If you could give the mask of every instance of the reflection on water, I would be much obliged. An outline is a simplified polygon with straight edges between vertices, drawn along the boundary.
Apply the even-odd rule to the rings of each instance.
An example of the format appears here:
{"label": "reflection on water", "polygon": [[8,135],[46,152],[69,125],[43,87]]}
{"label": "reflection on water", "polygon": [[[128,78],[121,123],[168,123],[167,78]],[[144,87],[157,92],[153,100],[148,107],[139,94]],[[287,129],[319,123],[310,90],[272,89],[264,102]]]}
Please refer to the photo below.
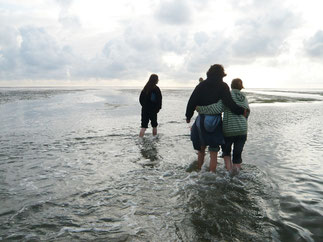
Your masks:
{"label": "reflection on water", "polygon": [[146,137],[140,138],[139,139],[138,144],[141,154],[143,158],[150,161],[151,162],[146,162],[143,164],[141,165],[145,166],[148,166],[152,168],[158,165],[159,157],[158,151],[157,148],[158,136],[154,137],[152,136],[148,136],[148,138],[146,133]]}
{"label": "reflection on water", "polygon": [[156,161],[159,159],[158,154],[158,152],[156,146],[156,142],[158,142],[158,139],[153,137],[149,138],[143,137],[139,142],[140,150],[142,157],[151,161]]}
{"label": "reflection on water", "polygon": [[323,235],[323,181],[322,176],[323,136],[322,129],[323,111],[321,103],[302,102],[282,105],[271,104],[251,106],[248,140],[243,153],[244,169],[236,176],[230,177],[223,168],[223,160],[219,158],[217,173],[196,172],[196,156],[189,138],[189,129],[183,118],[187,100],[192,90],[162,90],[164,99],[163,108],[159,114],[159,138],[154,138],[149,134],[139,140],[140,108],[138,101],[139,89],[120,90],[101,90],[76,92],[52,92],[48,90],[43,94],[25,90],[20,98],[19,91],[15,92],[15,97],[9,100],[7,94],[0,106],[0,240],[27,241],[219,241],[323,241]]}
{"label": "reflection on water", "polygon": [[198,162],[199,161],[195,160],[194,161],[190,163],[186,169],[186,172],[191,172],[195,171],[198,172]]}

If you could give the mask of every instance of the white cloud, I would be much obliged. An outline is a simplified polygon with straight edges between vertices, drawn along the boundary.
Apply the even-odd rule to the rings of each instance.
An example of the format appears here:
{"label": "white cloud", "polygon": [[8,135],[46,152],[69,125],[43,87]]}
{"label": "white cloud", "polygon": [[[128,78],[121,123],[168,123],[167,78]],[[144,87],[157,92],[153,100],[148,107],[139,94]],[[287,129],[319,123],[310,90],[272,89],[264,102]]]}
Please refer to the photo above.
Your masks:
{"label": "white cloud", "polygon": [[[240,75],[250,79],[250,83],[259,86],[256,69],[270,72],[274,69],[276,75],[287,84],[294,84],[289,79],[295,79],[295,75],[305,79],[304,74],[300,75],[297,70],[301,62],[305,69],[312,65],[310,81],[319,85],[322,79],[323,36],[320,24],[323,20],[319,10],[322,4],[315,0],[309,0],[306,4],[301,1],[287,0],[283,2],[276,0],[263,1],[247,0],[212,1],[208,0],[140,0],[136,1],[124,0],[115,1],[85,0],[30,0],[26,1],[10,0],[0,0],[0,81],[12,80],[17,82],[25,80],[67,80],[76,83],[80,81],[105,80],[107,84],[111,80],[119,80],[124,83],[145,79],[151,73],[158,73],[160,77],[184,86],[189,81],[195,84],[198,77],[203,76],[211,64],[222,63],[228,71],[232,70],[237,76],[239,71],[248,71]],[[261,78],[264,87],[268,84],[270,75],[263,74]],[[284,85],[277,81],[276,85]],[[299,80],[300,85],[305,81]]]}

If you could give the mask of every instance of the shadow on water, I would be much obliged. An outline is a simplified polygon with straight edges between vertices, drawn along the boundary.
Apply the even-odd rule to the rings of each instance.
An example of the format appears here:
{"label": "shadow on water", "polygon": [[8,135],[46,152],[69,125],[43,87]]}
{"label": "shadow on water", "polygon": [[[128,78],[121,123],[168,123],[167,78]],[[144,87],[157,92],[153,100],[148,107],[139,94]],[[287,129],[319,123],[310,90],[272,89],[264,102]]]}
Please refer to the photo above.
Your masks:
{"label": "shadow on water", "polygon": [[150,136],[141,138],[140,139],[138,142],[139,149],[142,156],[145,160],[141,165],[144,167],[148,167],[153,168],[159,164],[160,158],[160,157],[158,153],[157,145],[158,141],[158,137],[155,137]]}
{"label": "shadow on water", "polygon": [[198,162],[199,161],[195,160],[194,161],[189,164],[189,165],[185,170],[186,172],[190,172],[190,173],[194,171],[198,172]]}
{"label": "shadow on water", "polygon": [[176,235],[184,241],[262,241],[260,240],[270,241],[274,235],[272,234],[273,226],[270,222],[264,205],[267,199],[271,197],[271,189],[266,186],[267,182],[262,178],[266,177],[256,168],[249,165],[239,175],[232,177],[223,170],[219,169],[216,174],[205,172],[198,173],[192,172],[191,175],[192,180],[181,192],[181,200],[184,201],[183,207],[186,215],[184,221],[177,225],[178,230]]}

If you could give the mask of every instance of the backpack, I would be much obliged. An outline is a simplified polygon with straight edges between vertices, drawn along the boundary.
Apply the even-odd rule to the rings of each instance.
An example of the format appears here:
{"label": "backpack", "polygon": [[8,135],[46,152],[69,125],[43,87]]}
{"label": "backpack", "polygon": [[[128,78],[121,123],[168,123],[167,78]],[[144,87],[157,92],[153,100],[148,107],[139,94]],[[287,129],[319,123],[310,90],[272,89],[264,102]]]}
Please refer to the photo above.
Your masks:
{"label": "backpack", "polygon": [[153,103],[156,103],[157,101],[157,96],[155,92],[152,92],[150,97],[150,101]]}

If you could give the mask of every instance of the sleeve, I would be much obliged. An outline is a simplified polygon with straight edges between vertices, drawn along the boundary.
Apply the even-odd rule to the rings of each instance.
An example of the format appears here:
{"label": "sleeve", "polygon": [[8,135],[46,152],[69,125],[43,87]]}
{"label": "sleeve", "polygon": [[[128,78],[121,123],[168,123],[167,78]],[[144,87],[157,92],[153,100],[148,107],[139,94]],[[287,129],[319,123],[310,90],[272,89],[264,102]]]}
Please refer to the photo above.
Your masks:
{"label": "sleeve", "polygon": [[229,108],[232,112],[238,115],[240,115],[244,113],[244,108],[236,104],[233,100],[228,86],[225,84],[223,88],[222,98],[223,104]]}
{"label": "sleeve", "polygon": [[143,100],[145,99],[144,96],[145,96],[143,90],[142,90],[140,94],[139,101],[142,107],[143,106],[144,106],[145,101]]}
{"label": "sleeve", "polygon": [[222,113],[224,110],[224,106],[222,100],[220,100],[216,103],[205,106],[197,106],[196,110],[201,114],[207,114],[211,115],[218,114]]}
{"label": "sleeve", "polygon": [[190,120],[192,117],[194,113],[194,111],[197,105],[197,89],[196,87],[191,95],[187,105],[186,112],[186,114],[185,115],[187,120]]}
{"label": "sleeve", "polygon": [[159,88],[157,88],[157,93],[158,107],[159,111],[162,107],[162,94]]}
{"label": "sleeve", "polygon": [[247,108],[248,106],[247,111],[247,117],[245,118],[248,118],[250,114],[250,109],[247,97],[245,98],[246,104]]}
{"label": "sleeve", "polygon": [[244,94],[247,108],[250,109],[248,100],[245,94]]}

